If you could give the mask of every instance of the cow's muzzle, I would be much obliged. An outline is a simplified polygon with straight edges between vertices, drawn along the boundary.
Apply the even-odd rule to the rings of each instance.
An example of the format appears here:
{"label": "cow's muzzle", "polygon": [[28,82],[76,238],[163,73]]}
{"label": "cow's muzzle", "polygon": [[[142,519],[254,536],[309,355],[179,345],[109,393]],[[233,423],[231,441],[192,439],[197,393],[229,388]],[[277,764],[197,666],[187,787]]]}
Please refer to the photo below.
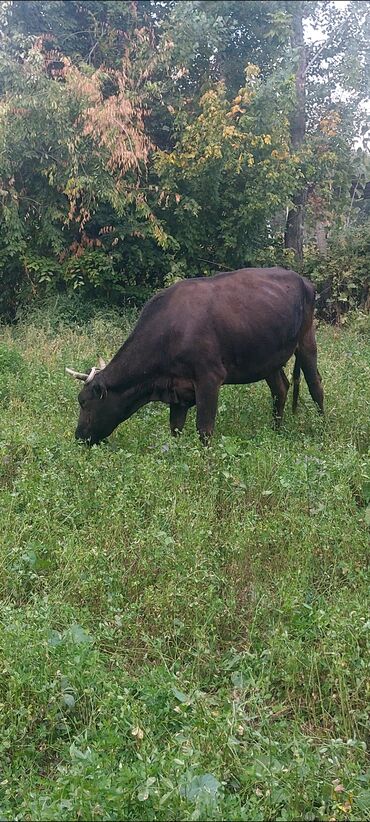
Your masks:
{"label": "cow's muzzle", "polygon": [[76,440],[81,441],[90,446],[97,443],[99,441],[86,433],[78,427],[77,427],[75,431],[75,436]]}

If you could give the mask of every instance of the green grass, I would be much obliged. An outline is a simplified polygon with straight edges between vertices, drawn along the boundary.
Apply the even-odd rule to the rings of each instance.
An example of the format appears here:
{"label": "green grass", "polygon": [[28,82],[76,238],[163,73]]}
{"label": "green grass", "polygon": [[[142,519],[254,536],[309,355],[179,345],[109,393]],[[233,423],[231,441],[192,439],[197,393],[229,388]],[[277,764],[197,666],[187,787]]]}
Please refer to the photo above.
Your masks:
{"label": "green grass", "polygon": [[206,451],[199,446],[191,412],[181,440],[170,441],[166,407],[149,405],[118,429],[107,444],[90,450],[74,442],[77,385],[64,375],[65,364],[81,369],[113,354],[127,332],[127,320],[101,314],[83,327],[60,324],[42,314],[12,329],[4,328],[0,335],[1,411],[0,458],[1,529],[0,534],[0,819],[88,820],[223,820],[370,819],[370,777],[367,759],[369,689],[370,395],[370,319],[358,317],[343,332],[322,326],[318,331],[319,363],[326,391],[326,420],[319,419],[304,384],[298,416],[294,418],[288,405],[282,434],[272,432],[269,393],[266,384],[222,389],[214,445]]}

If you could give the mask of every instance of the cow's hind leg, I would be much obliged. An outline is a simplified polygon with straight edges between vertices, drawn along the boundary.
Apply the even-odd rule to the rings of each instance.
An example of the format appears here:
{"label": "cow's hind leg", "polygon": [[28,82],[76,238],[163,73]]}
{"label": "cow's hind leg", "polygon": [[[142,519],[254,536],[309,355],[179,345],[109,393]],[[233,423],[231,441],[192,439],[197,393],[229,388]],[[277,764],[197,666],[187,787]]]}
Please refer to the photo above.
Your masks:
{"label": "cow's hind leg", "polygon": [[188,410],[188,406],[172,403],[170,405],[170,427],[172,436],[178,436],[182,431],[185,424],[187,414]]}
{"label": "cow's hind leg", "polygon": [[266,382],[268,383],[273,399],[273,423],[275,428],[279,429],[281,425],[287,395],[289,387],[289,382],[282,368],[273,372],[266,376]]}
{"label": "cow's hind leg", "polygon": [[298,350],[296,350],[295,355],[295,363],[293,373],[293,403],[292,405],[293,413],[295,413],[297,409],[299,394],[301,374],[301,366],[300,355]]}
{"label": "cow's hind leg", "polygon": [[320,413],[323,414],[323,401],[324,395],[321,383],[321,378],[317,366],[317,347],[313,328],[311,327],[302,340],[299,345],[299,349],[300,363],[312,398],[317,405]]}
{"label": "cow's hind leg", "polygon": [[221,382],[211,379],[203,380],[197,382],[195,387],[196,403],[196,425],[201,441],[204,445],[208,444],[213,433],[218,402],[218,398]]}

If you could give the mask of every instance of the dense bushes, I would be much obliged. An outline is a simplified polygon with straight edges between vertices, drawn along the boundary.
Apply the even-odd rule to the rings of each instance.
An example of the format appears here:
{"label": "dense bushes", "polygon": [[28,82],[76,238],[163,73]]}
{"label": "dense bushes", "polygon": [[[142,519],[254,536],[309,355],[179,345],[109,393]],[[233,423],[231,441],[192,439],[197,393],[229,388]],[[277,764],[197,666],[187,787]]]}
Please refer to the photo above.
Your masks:
{"label": "dense bushes", "polygon": [[317,289],[317,309],[319,316],[332,322],[344,322],[347,314],[353,308],[360,307],[366,310],[370,310],[370,226],[364,226],[341,234],[337,233],[331,238],[327,257],[312,251],[307,253],[304,266],[304,272],[314,283]]}
{"label": "dense bushes", "polygon": [[[284,248],[284,225],[297,193],[305,192],[307,237],[313,236],[317,220],[329,223],[332,236],[327,260],[308,251],[304,268],[319,286],[321,312],[332,320],[355,304],[367,304],[368,215],[363,212],[363,228],[347,238],[338,235],[338,227],[345,224],[354,203],[369,172],[362,155],[352,153],[353,137],[359,132],[367,66],[367,4],[352,4],[350,18],[338,20],[347,11],[321,4],[205,2],[155,3],[89,2],[82,21],[80,3],[12,2],[1,6],[0,95],[0,313],[3,318],[14,318],[19,306],[54,293],[84,291],[86,298],[120,304],[128,298],[143,302],[154,290],[181,278],[249,265],[298,265],[292,250]],[[297,146],[292,129],[297,116],[296,82],[297,56],[291,42],[293,16],[307,16],[326,33],[333,48],[308,46],[306,139]],[[345,104],[335,98],[338,83],[351,93]],[[335,74],[341,56],[340,78]]]}

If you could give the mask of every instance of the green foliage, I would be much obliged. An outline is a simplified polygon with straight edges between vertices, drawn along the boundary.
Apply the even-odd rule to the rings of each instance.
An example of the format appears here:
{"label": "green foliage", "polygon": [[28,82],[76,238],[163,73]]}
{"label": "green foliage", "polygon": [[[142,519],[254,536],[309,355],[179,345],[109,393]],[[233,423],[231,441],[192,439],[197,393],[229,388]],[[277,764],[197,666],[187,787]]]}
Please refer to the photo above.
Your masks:
{"label": "green foliage", "polygon": [[231,103],[226,98],[224,85],[220,84],[203,95],[199,102],[199,112],[195,118],[181,113],[178,120],[179,139],[172,152],[157,152],[156,168],[162,184],[164,206],[167,210],[166,224],[171,226],[171,233],[178,245],[178,256],[190,262],[189,242],[195,253],[190,271],[196,273],[200,258],[221,260],[225,268],[233,268],[253,261],[257,250],[266,247],[269,237],[269,217],[283,207],[289,194],[299,182],[297,163],[289,151],[289,123],[287,115],[291,101],[287,82],[283,83],[286,110],[282,113],[280,100],[274,108],[272,100],[279,100],[280,82],[274,89],[261,81],[258,66],[248,65],[246,69],[246,82]]}
{"label": "green foliage", "polygon": [[370,273],[369,269],[370,255],[370,228],[366,226],[343,231],[332,236],[328,253],[325,257],[314,251],[306,255],[304,273],[315,283],[318,293],[318,311],[327,321],[345,322],[349,311],[359,306],[369,311],[370,305]]}
{"label": "green foliage", "polygon": [[5,343],[0,343],[0,364],[1,382],[0,403],[0,407],[7,406],[10,400],[14,381],[20,382],[21,380],[25,365],[22,356],[18,351],[8,347]]}
{"label": "green foliage", "polygon": [[[366,118],[362,107],[369,69],[368,50],[369,3],[355,3],[339,11],[332,3],[226,2],[109,2],[18,2],[14,0],[1,5],[0,102],[0,208],[3,228],[0,240],[0,314],[13,318],[19,306],[54,290],[80,288],[106,302],[120,302],[129,294],[143,295],[183,276],[207,275],[219,269],[290,259],[282,250],[284,224],[295,195],[302,187],[307,191],[307,238],[313,235],[317,221],[326,221],[333,233],[349,219],[368,221],[367,208],[357,208],[357,193],[368,182],[368,163],[352,151],[353,139],[361,132],[366,138]],[[301,145],[291,146],[291,122],[296,113],[295,75],[298,57],[291,45],[293,18],[297,10],[328,38],[319,46],[306,44],[307,133]],[[347,98],[338,100],[338,87],[345,89]]]}
{"label": "green foliage", "polygon": [[74,289],[79,288],[87,284],[95,287],[99,287],[106,290],[113,286],[116,278],[116,276],[111,258],[102,251],[97,250],[95,251],[85,251],[81,256],[70,258],[64,267],[64,277],[67,282],[71,282]]}
{"label": "green foliage", "polygon": [[281,434],[271,432],[271,401],[266,385],[226,386],[221,391],[216,435],[210,450],[200,448],[192,412],[182,438],[169,441],[168,408],[153,403],[121,426],[106,445],[88,450],[74,442],[78,386],[64,374],[64,366],[87,367],[101,354],[108,360],[129,332],[131,317],[98,311],[85,327],[75,319],[82,288],[70,299],[63,295],[43,314],[36,308],[32,320],[1,329],[0,367],[10,389],[2,411],[0,443],[0,481],[2,521],[0,540],[1,769],[0,816],[6,819],[254,820],[259,819],[367,819],[369,808],[369,776],[366,747],[368,729],[369,637],[368,508],[370,501],[369,316],[353,316],[345,329],[318,327],[319,364],[327,395],[327,420],[320,422],[304,385],[297,417],[288,408]]}

